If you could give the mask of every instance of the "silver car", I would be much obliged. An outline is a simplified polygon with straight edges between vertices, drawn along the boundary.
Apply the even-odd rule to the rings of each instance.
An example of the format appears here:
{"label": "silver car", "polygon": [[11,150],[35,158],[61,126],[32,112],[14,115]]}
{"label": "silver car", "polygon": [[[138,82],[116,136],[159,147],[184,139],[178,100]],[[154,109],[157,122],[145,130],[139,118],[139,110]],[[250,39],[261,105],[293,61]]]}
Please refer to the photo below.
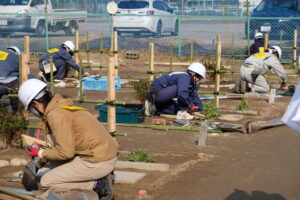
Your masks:
{"label": "silver car", "polygon": [[141,33],[151,33],[156,36],[159,37],[166,33],[171,35],[176,36],[178,32],[178,20],[174,14],[172,9],[164,2],[160,0],[121,0],[118,4],[118,11],[114,19],[113,25],[115,32],[116,30],[120,36],[123,33],[133,33],[137,35]]}

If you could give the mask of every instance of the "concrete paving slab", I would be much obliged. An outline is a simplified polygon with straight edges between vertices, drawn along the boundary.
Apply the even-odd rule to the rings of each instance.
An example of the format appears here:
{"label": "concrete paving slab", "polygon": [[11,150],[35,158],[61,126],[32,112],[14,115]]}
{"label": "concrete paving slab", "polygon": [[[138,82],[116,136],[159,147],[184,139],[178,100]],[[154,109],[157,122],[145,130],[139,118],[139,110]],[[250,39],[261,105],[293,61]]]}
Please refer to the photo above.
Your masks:
{"label": "concrete paving slab", "polygon": [[169,164],[157,163],[151,163],[139,162],[121,161],[117,161],[116,166],[116,168],[128,168],[144,170],[159,171],[169,171],[170,168]]}
{"label": "concrete paving slab", "polygon": [[115,181],[115,183],[122,183],[133,184],[137,182],[142,179],[142,178],[146,176],[146,173],[126,172],[128,171],[116,171],[114,172],[116,176]]}

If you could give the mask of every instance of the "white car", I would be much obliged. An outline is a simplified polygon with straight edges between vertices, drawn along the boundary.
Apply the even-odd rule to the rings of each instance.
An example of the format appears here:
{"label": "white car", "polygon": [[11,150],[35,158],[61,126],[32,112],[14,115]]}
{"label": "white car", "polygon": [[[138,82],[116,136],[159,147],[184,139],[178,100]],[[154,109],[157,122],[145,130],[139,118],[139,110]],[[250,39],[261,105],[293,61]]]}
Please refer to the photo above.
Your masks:
{"label": "white car", "polygon": [[164,2],[161,0],[121,0],[118,4],[118,10],[114,18],[113,22],[114,30],[118,32],[119,36],[123,33],[133,33],[138,34],[148,32],[152,33],[158,37],[165,33],[169,33],[174,36],[178,34],[178,20],[174,14],[172,9]]}

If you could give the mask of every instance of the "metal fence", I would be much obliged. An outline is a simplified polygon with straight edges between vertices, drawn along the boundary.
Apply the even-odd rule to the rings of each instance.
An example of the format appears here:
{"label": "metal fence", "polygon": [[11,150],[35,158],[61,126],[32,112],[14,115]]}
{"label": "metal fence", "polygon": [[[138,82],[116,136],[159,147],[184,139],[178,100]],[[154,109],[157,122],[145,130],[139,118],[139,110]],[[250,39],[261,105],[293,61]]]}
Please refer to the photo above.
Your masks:
{"label": "metal fence", "polygon": [[[158,23],[157,17],[163,22],[165,18],[174,20],[168,32],[162,32],[158,34],[156,24],[153,32],[142,31],[136,32],[129,30],[124,31],[119,31],[118,44],[120,50],[147,50],[150,42],[155,43],[155,50],[163,54],[170,54],[172,51],[174,55],[182,56],[186,56],[190,55],[192,49],[194,56],[204,56],[215,55],[215,41],[217,33],[221,35],[222,47],[222,56],[227,56],[244,59],[248,48],[253,42],[253,37],[256,30],[269,32],[270,36],[269,45],[280,45],[283,49],[283,58],[291,61],[294,38],[293,30],[299,30],[300,18],[258,18],[243,16],[187,16],[183,15],[161,16],[142,15],[138,17],[156,18],[156,23]],[[0,48],[4,48],[10,45],[14,45],[23,49],[23,37],[29,35],[30,37],[30,52],[42,53],[49,49],[58,46],[68,39],[74,41],[74,33],[77,28],[80,33],[79,49],[110,49],[111,45],[112,20],[115,22],[110,15],[89,14],[77,16],[62,14],[53,15],[49,14],[37,15],[39,14],[8,14],[2,13],[0,20]],[[42,20],[33,25],[32,19],[38,16]],[[117,17],[129,18],[133,15],[119,15]],[[52,24],[47,26],[44,24]]]}

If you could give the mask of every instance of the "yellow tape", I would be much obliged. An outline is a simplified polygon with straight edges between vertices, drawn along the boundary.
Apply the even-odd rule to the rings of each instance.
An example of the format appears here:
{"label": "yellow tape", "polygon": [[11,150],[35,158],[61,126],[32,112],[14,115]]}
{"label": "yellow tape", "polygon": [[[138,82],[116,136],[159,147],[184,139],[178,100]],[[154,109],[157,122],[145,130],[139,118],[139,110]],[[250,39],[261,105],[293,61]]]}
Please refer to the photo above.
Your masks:
{"label": "yellow tape", "polygon": [[74,106],[69,105],[65,105],[63,106],[58,106],[61,108],[66,109],[71,111],[86,110],[85,108]]}
{"label": "yellow tape", "polygon": [[51,49],[46,52],[51,53],[59,52],[59,49],[58,48],[55,48]]}
{"label": "yellow tape", "polygon": [[6,57],[10,54],[8,52],[0,51],[0,61],[4,61],[8,58]]}

